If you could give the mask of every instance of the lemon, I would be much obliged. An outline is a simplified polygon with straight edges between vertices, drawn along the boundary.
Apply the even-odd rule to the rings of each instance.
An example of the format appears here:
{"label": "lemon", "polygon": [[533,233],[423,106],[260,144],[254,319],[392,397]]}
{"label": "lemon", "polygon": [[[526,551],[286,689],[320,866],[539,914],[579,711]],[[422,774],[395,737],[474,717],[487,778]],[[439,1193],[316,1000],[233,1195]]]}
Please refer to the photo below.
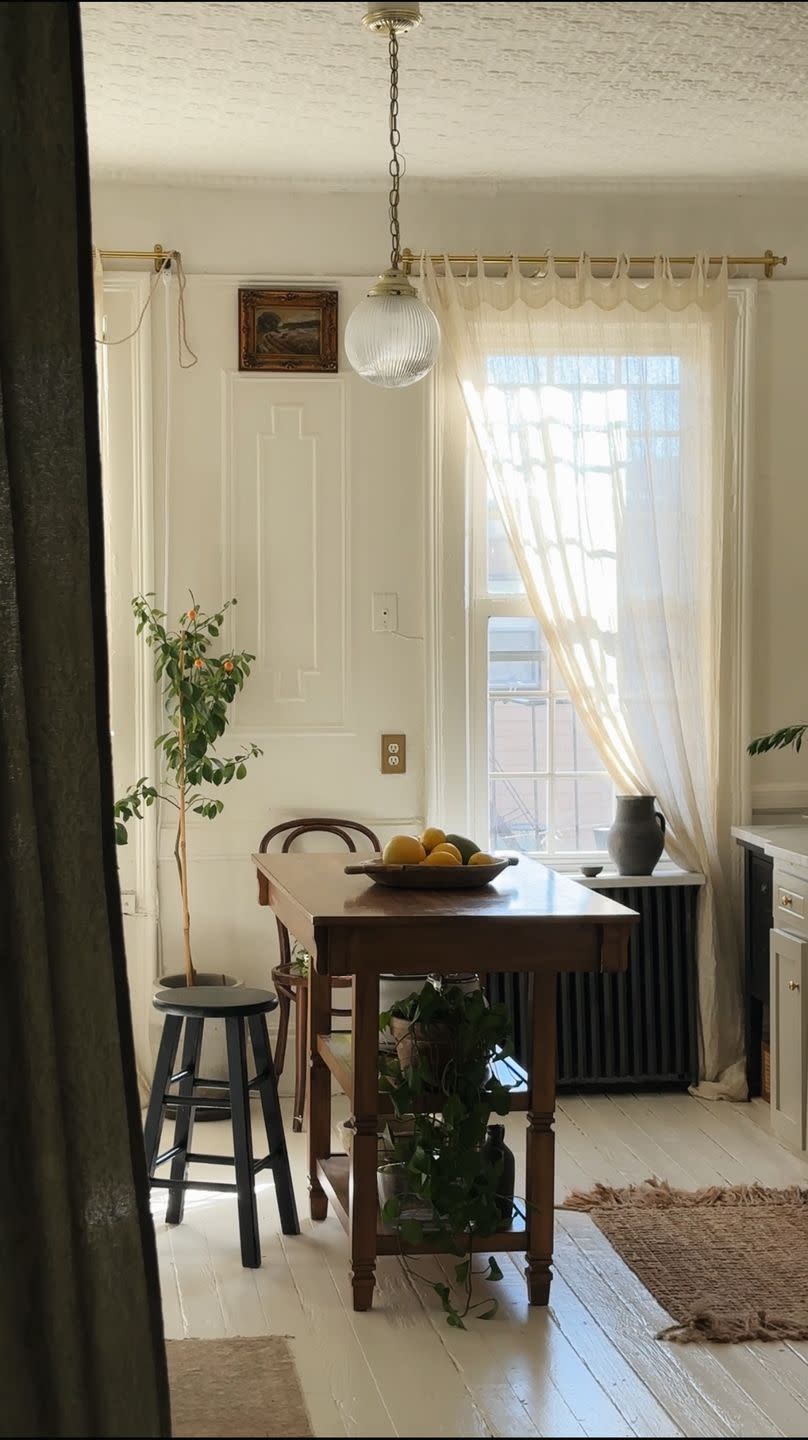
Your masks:
{"label": "lemon", "polygon": [[447,850],[438,849],[434,850],[421,861],[421,864],[442,867],[458,867],[462,862]]}
{"label": "lemon", "polygon": [[493,865],[498,863],[496,858],[485,852],[478,851],[469,858],[468,865]]}
{"label": "lemon", "polygon": [[448,853],[455,857],[458,863],[463,864],[463,858],[461,852],[458,847],[447,842],[443,842],[434,847],[434,851]]}
{"label": "lemon", "polygon": [[384,864],[417,864],[425,859],[425,849],[419,840],[413,836],[396,835],[384,846],[383,857]]}
{"label": "lemon", "polygon": [[446,841],[446,834],[441,828],[430,826],[425,829],[420,838],[420,842],[428,853]]}

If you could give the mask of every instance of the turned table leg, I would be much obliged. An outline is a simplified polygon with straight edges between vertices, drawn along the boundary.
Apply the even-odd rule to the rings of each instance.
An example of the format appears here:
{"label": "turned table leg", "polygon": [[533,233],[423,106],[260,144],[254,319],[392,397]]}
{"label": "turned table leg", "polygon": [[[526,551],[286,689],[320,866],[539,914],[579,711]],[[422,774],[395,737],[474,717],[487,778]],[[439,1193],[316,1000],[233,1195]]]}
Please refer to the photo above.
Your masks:
{"label": "turned table leg", "polygon": [[327,1197],[320,1183],[317,1172],[317,1161],[329,1157],[331,1146],[331,1075],[317,1048],[317,1036],[331,1031],[331,984],[329,976],[317,973],[314,962],[310,968],[308,989],[309,1003],[309,1020],[308,1031],[310,1072],[309,1077],[309,1187],[311,1219],[317,1221],[326,1219],[328,1206]]}
{"label": "turned table leg", "polygon": [[528,1112],[526,1169],[527,1231],[526,1276],[530,1305],[548,1305],[552,1274],[554,1216],[554,1120],[556,1077],[556,1011],[557,975],[551,972],[532,974],[531,1045],[529,1078],[530,1090],[530,1108]]}
{"label": "turned table leg", "polygon": [[377,1148],[379,979],[377,973],[354,976],[352,1022],[353,1046],[353,1136],[349,1198],[353,1308],[358,1312],[371,1307],[375,1280],[377,1213]]}

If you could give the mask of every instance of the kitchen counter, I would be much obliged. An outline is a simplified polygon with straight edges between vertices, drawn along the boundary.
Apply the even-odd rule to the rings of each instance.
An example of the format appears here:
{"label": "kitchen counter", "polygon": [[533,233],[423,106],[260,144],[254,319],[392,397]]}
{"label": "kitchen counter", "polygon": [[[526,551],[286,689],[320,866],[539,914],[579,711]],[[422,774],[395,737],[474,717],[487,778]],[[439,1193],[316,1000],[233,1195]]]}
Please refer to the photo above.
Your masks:
{"label": "kitchen counter", "polygon": [[775,862],[790,865],[808,872],[808,821],[799,820],[791,823],[763,824],[752,823],[748,825],[732,827],[732,836],[742,844],[757,847]]}

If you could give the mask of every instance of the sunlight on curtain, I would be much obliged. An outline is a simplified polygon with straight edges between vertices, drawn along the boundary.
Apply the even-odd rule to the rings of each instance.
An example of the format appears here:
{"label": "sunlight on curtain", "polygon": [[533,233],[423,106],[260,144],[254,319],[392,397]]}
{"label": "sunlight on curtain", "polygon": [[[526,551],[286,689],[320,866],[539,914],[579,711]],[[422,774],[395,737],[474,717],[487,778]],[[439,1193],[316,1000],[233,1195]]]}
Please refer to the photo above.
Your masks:
{"label": "sunlight on curtain", "polygon": [[727,867],[729,836],[719,829],[721,749],[718,678],[721,661],[728,304],[726,268],[711,281],[701,260],[685,281],[674,280],[665,261],[658,260],[652,281],[632,281],[624,258],[609,279],[596,279],[583,258],[574,278],[561,278],[550,261],[545,276],[524,278],[514,261],[506,278],[441,275],[427,262],[424,290],[439,317],[492,488],[529,598],[585,727],[621,793],[654,792],[669,823],[668,852],[678,864],[708,877],[700,905],[698,946],[703,1093],[735,1099],[745,1095],[738,950],[729,898]]}

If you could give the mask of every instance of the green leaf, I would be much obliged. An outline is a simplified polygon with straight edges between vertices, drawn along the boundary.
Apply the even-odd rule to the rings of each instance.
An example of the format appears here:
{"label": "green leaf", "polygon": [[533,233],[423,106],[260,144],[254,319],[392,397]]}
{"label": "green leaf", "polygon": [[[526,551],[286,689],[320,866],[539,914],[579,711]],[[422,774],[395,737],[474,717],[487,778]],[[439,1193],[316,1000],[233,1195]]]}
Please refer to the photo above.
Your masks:
{"label": "green leaf", "polygon": [[382,1217],[385,1223],[393,1224],[399,1219],[401,1212],[402,1205],[401,1198],[396,1195],[392,1195],[386,1201],[382,1209]]}
{"label": "green leaf", "polygon": [[410,1218],[407,1218],[400,1221],[399,1226],[399,1232],[403,1241],[408,1244],[416,1245],[421,1243],[423,1236],[423,1228],[420,1222]]}
{"label": "green leaf", "polygon": [[128,842],[128,834],[125,825],[119,822],[116,822],[115,827],[115,837],[117,845],[126,845]]}
{"label": "green leaf", "polygon": [[455,1266],[455,1277],[458,1284],[463,1284],[467,1281],[470,1265],[470,1261],[467,1259]]}
{"label": "green leaf", "polygon": [[237,780],[241,780],[246,777],[247,773],[246,765],[242,762],[238,764],[235,772]]}
{"label": "green leaf", "polygon": [[476,1318],[485,1321],[492,1319],[496,1315],[499,1308],[499,1303],[495,1298],[488,1309],[479,1313]]}
{"label": "green leaf", "polygon": [[489,1266],[487,1278],[491,1281],[499,1281],[503,1279],[503,1274],[496,1260],[493,1256],[489,1256]]}
{"label": "green leaf", "polygon": [[466,1326],[461,1317],[456,1311],[452,1310],[447,1315],[447,1323],[450,1327],[462,1330],[466,1330]]}

